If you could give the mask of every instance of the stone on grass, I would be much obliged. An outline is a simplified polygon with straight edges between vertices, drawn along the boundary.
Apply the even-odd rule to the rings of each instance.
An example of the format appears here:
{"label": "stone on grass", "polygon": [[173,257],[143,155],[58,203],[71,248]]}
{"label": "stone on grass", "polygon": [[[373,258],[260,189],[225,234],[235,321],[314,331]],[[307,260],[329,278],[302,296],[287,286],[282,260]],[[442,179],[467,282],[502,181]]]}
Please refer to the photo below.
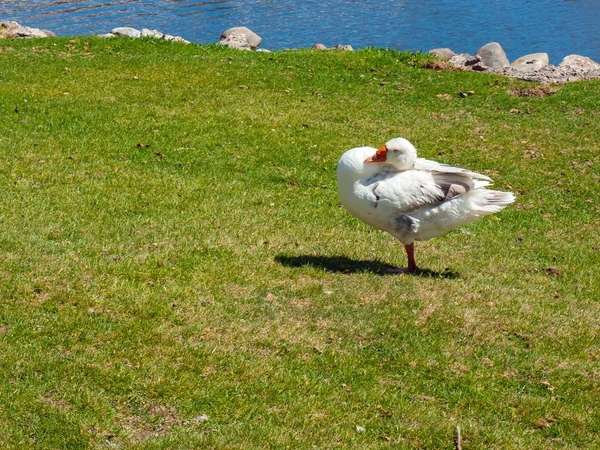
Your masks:
{"label": "stone on grass", "polygon": [[47,30],[43,30],[20,25],[20,24],[14,21],[10,21],[2,20],[0,23],[0,38],[42,38],[46,37],[55,36],[54,33]]}
{"label": "stone on grass", "polygon": [[180,36],[176,36],[169,40],[171,40],[174,42],[188,44],[192,43],[191,42],[187,40]]}
{"label": "stone on grass", "polygon": [[133,38],[148,37],[176,42],[189,44],[190,42],[179,36],[174,36],[162,33],[155,29],[151,30],[144,28],[141,32],[135,28],[129,27],[120,27],[112,29],[110,33],[96,35],[99,37],[103,37],[108,38],[118,36],[129,37]]}
{"label": "stone on grass", "polygon": [[449,48],[436,48],[429,50],[428,53],[445,60],[451,60],[449,59],[456,55],[454,51]]}
{"label": "stone on grass", "polygon": [[599,64],[587,57],[582,56],[578,55],[567,55],[557,67],[560,68],[568,69],[582,72],[586,72],[600,70],[600,64]]}
{"label": "stone on grass", "polygon": [[218,43],[220,45],[224,45],[233,48],[243,50],[255,50],[260,45],[262,38],[246,27],[234,27],[223,32]]}
{"label": "stone on grass", "polygon": [[457,54],[451,57],[449,60],[450,63],[456,66],[461,66],[471,70],[482,71],[486,69],[486,66],[482,62],[480,55],[472,55],[465,53],[461,54]]}
{"label": "stone on grass", "polygon": [[547,53],[533,53],[521,57],[511,63],[510,67],[515,69],[520,72],[531,72],[539,70],[545,67],[549,64],[549,58]]}
{"label": "stone on grass", "polygon": [[460,54],[456,54],[449,58],[449,62],[452,64],[460,66],[465,66],[468,60],[469,61],[472,57],[472,55],[466,53],[462,53]]}
{"label": "stone on grass", "polygon": [[165,35],[157,30],[155,29],[151,30],[144,28],[141,31],[141,37],[151,37],[159,39],[162,39]]}
{"label": "stone on grass", "polygon": [[138,30],[134,28],[130,27],[118,27],[111,30],[112,35],[128,37],[137,38],[141,37],[141,32]]}
{"label": "stone on grass", "polygon": [[349,51],[353,51],[353,49],[351,45],[347,45],[337,44],[332,48],[335,49],[339,49]]}
{"label": "stone on grass", "polygon": [[481,57],[481,61],[485,66],[493,68],[501,68],[509,66],[509,62],[503,49],[499,43],[495,42],[492,42],[485,45],[478,50],[475,54]]}
{"label": "stone on grass", "polygon": [[324,44],[320,43],[317,43],[312,46],[313,49],[322,50],[326,50],[327,48]]}
{"label": "stone on grass", "polygon": [[192,423],[199,424],[204,423],[209,421],[209,417],[207,415],[203,414],[198,416],[197,416],[189,421]]}

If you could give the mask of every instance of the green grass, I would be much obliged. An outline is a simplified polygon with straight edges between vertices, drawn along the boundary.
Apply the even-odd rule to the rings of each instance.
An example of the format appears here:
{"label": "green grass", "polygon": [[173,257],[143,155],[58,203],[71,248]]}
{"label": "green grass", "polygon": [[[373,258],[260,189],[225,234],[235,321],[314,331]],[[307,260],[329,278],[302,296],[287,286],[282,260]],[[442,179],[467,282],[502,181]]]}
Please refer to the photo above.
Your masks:
{"label": "green grass", "polygon": [[[464,449],[567,449],[600,447],[600,366],[599,173],[600,81],[572,83],[545,97],[517,97],[514,92],[532,85],[486,74],[426,71],[427,56],[371,48],[355,52],[303,50],[267,53],[241,52],[213,46],[183,45],[151,40],[54,39],[5,41],[0,52],[0,422],[0,446],[5,449],[342,448],[456,448],[456,425],[461,427]],[[404,250],[394,239],[357,221],[340,207],[335,184],[336,161],[345,150],[360,145],[380,146],[396,135],[410,139],[424,157],[487,173],[498,189],[516,192],[517,202],[496,215],[417,246],[416,254],[423,276],[388,276],[383,269],[405,263]],[[457,93],[476,91],[464,99]]]}

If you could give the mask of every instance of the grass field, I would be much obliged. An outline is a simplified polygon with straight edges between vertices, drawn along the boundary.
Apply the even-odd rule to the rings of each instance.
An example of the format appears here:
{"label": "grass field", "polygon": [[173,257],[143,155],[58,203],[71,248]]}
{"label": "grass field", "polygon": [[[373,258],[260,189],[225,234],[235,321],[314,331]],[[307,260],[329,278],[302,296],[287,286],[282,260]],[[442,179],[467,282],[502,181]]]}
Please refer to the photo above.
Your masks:
{"label": "grass field", "polygon": [[[2,42],[0,55],[0,445],[3,449],[197,449],[456,448],[459,426],[463,449],[583,449],[600,447],[600,182],[600,82],[582,82],[549,89],[487,74],[430,70],[427,56],[377,49],[352,52],[304,50],[260,53],[149,40],[54,38]],[[418,276],[386,276],[385,268],[406,264],[401,244],[351,217],[338,203],[335,176],[337,160],[346,149],[363,145],[380,146],[397,135],[409,139],[424,157],[491,175],[497,189],[515,192],[518,201],[498,214],[416,246],[417,263],[425,270]]]}

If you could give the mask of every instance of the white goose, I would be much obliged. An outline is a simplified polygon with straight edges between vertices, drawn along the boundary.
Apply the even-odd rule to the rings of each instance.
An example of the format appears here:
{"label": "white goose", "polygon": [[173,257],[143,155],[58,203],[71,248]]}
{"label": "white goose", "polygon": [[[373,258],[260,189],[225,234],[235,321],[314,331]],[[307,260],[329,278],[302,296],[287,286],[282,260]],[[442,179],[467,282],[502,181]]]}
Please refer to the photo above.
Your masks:
{"label": "white goose", "polygon": [[395,137],[378,150],[370,147],[360,147],[345,151],[338,164],[337,171],[338,193],[342,204],[350,213],[373,227],[390,233],[404,245],[408,256],[408,267],[403,269],[393,269],[389,271],[400,273],[418,271],[414,256],[414,241],[427,240],[470,222],[478,220],[483,216],[500,211],[516,199],[512,193],[489,190],[485,188],[493,182],[490,178],[481,174],[417,157],[416,149],[408,140]]}

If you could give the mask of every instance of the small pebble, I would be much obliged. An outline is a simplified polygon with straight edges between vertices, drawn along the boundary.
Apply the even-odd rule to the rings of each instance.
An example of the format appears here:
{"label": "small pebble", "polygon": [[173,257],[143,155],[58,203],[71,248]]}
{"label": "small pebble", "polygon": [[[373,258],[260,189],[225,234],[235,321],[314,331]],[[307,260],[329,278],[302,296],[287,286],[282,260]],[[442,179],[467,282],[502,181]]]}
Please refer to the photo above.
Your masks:
{"label": "small pebble", "polygon": [[203,414],[201,415],[200,415],[191,420],[190,422],[195,423],[204,423],[209,421],[209,417],[207,415]]}

